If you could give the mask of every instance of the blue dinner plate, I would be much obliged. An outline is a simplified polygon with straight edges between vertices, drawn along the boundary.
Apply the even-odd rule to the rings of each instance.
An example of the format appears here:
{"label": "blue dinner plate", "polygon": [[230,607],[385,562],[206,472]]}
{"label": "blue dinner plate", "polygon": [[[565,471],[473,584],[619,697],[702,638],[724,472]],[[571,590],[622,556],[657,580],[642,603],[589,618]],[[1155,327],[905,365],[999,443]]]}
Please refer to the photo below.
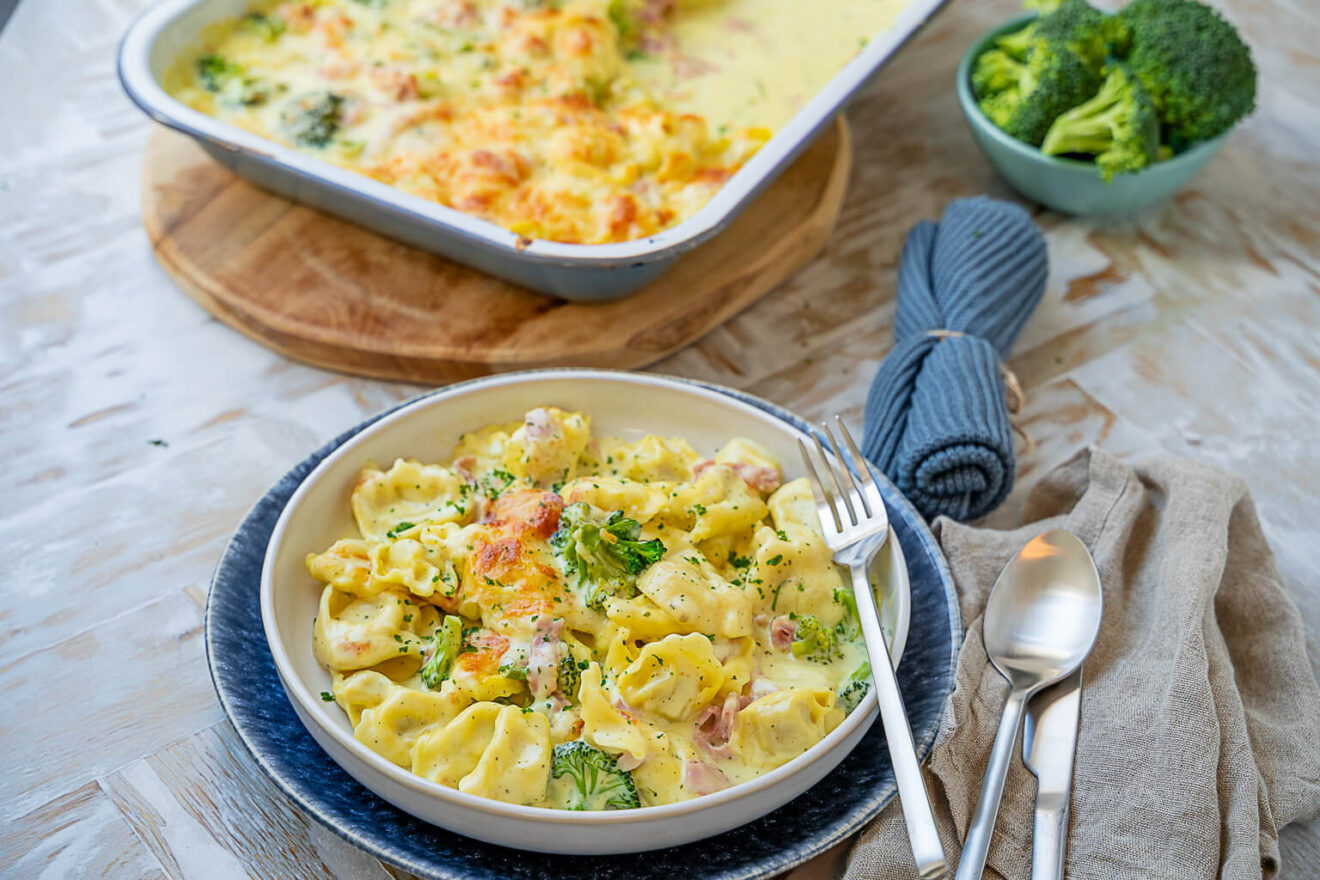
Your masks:
{"label": "blue dinner plate", "polygon": [[[205,620],[208,663],[219,699],[239,735],[259,765],[303,811],[346,840],[381,859],[420,876],[442,880],[540,880],[544,877],[643,880],[751,880],[775,876],[837,845],[877,815],[897,792],[881,726],[876,723],[857,747],[831,773],[804,794],[766,816],[718,836],[682,846],[637,854],[591,857],[524,852],[469,839],[421,821],[385,802],[351,778],[319,747],[296,716],[280,683],[264,634],[259,606],[260,575],[269,539],[281,511],[304,478],[335,449],[386,413],[382,413],[337,437],[287,473],[251,510],[229,543],[213,576]],[[953,688],[953,670],[962,631],[957,599],[948,566],[924,521],[891,484],[881,484],[895,534],[906,556],[911,589],[911,624],[897,675],[919,753],[923,759],[933,745],[944,703]],[[695,382],[758,407],[804,431],[812,430],[805,421],[778,406],[734,390]]]}

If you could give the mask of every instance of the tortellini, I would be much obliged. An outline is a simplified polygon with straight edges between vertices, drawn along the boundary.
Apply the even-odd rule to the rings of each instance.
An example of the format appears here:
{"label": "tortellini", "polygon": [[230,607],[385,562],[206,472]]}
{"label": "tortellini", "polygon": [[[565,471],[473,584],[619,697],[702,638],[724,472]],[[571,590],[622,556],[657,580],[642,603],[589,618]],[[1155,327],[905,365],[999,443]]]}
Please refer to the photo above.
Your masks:
{"label": "tortellini", "polygon": [[590,476],[576,479],[562,487],[561,491],[566,503],[587,502],[599,509],[611,511],[620,509],[626,515],[644,525],[667,507],[669,499],[669,483],[649,483],[609,476]]}
{"label": "tortellini", "polygon": [[763,526],[757,529],[755,540],[755,560],[763,582],[761,593],[763,610],[776,615],[814,615],[829,627],[841,622],[847,607],[836,600],[836,592],[845,584],[833,563],[832,554],[819,532],[787,522],[778,530]]}
{"label": "tortellini", "polygon": [[567,413],[555,407],[540,407],[527,412],[522,425],[513,432],[504,448],[503,459],[507,469],[511,472],[528,478],[533,482],[547,485],[556,481],[563,482],[575,474],[584,459],[590,437],[588,420],[580,413]]}
{"label": "tortellini", "polygon": [[700,461],[700,457],[687,440],[680,438],[665,438],[655,435],[647,435],[635,443],[623,443],[619,441],[607,441],[601,444],[603,460],[599,465],[600,474],[653,483],[691,480],[693,467]]}
{"label": "tortellini", "polygon": [[355,673],[336,684],[334,696],[346,709],[354,726],[354,737],[391,761],[403,767],[411,767],[413,746],[422,733],[433,726],[446,724],[456,716],[467,702],[451,685],[436,692],[410,688],[397,685],[379,673],[367,670]]}
{"label": "tortellini", "polygon": [[815,501],[808,481],[803,477],[784,484],[772,494],[767,503],[775,528],[783,530],[790,526],[802,527],[815,531],[819,530]]}
{"label": "tortellini", "polygon": [[480,702],[470,706],[447,724],[420,736],[413,749],[412,770],[420,776],[467,793],[517,804],[532,804],[544,799],[551,769],[552,744],[548,719],[539,713],[489,702]]}
{"label": "tortellini", "polygon": [[842,721],[845,713],[835,706],[835,693],[827,687],[785,689],[760,698],[738,712],[729,743],[734,753],[749,765],[770,769],[779,766],[810,748],[822,739]]}
{"label": "tortellini", "polygon": [[694,553],[685,556],[664,559],[647,569],[638,580],[638,589],[679,623],[686,631],[707,633],[728,638],[750,635],[752,627],[752,607],[746,592],[724,581]]}
{"label": "tortellini", "polygon": [[625,762],[631,766],[639,765],[655,747],[647,726],[629,712],[616,706],[604,688],[602,673],[598,664],[592,662],[582,675],[579,695],[584,739],[590,744],[612,754],[627,756]]}
{"label": "tortellini", "polygon": [[414,651],[422,652],[422,636],[427,634],[439,621],[435,607],[415,603],[403,594],[386,591],[366,598],[342,592],[330,585],[323,589],[318,615],[314,624],[313,645],[318,662],[334,670],[349,670],[366,668]]}
{"label": "tortellini", "polygon": [[714,652],[710,638],[696,633],[683,636],[673,634],[645,646],[638,657],[624,670],[618,681],[618,692],[628,705],[671,721],[678,721],[695,716],[697,711],[709,704],[724,683],[724,671]]}
{"label": "tortellini", "polygon": [[[507,802],[557,808],[612,808],[677,802],[752,779],[812,748],[845,718],[835,695],[866,659],[846,586],[819,531],[809,486],[802,479],[785,483],[772,455],[753,441],[734,439],[705,459],[683,438],[593,439],[587,416],[547,406],[530,410],[522,421],[488,426],[462,435],[448,465],[401,458],[386,471],[367,465],[349,500],[360,531],[306,557],[307,571],[323,586],[312,636],[316,658],[331,671],[331,698],[344,710],[357,740],[395,764],[439,785]],[[623,773],[636,792],[579,798],[581,779]],[[555,763],[557,746],[562,757],[592,755],[596,770],[576,776]],[[807,649],[793,650],[800,632]]]}
{"label": "tortellini", "polygon": [[467,513],[465,482],[449,468],[436,465],[426,465],[414,460],[399,459],[385,473],[373,467],[365,468],[352,494],[351,506],[360,531],[365,538],[379,540],[402,525],[463,520]]}
{"label": "tortellini", "polygon": [[690,512],[694,519],[690,540],[695,543],[715,538],[738,534],[753,528],[767,516],[768,510],[764,501],[734,470],[724,464],[715,464],[707,468],[691,483],[674,493],[674,504]]}

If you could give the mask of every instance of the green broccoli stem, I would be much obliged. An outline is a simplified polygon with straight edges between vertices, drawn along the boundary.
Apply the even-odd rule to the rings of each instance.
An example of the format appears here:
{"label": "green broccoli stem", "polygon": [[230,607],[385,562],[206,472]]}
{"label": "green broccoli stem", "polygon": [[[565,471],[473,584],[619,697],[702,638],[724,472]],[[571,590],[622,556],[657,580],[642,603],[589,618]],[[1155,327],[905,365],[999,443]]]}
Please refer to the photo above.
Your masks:
{"label": "green broccoli stem", "polygon": [[1042,152],[1048,155],[1071,153],[1097,155],[1107,150],[1113,145],[1115,127],[1121,123],[1123,92],[1118,80],[1112,76],[1105,81],[1100,91],[1095,97],[1060,115],[1050,127],[1041,146]]}
{"label": "green broccoli stem", "polygon": [[445,615],[440,628],[432,635],[433,647],[430,655],[421,667],[420,676],[426,687],[431,690],[436,690],[451,673],[454,662],[462,647],[462,619],[455,615]]}

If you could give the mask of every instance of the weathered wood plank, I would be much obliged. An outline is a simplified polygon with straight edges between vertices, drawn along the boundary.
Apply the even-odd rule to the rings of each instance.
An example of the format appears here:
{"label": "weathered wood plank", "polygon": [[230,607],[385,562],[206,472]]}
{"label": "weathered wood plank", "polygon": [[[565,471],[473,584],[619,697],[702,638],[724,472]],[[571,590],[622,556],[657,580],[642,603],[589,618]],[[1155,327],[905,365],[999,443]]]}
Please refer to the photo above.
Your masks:
{"label": "weathered wood plank", "polygon": [[125,767],[101,781],[102,786],[149,849],[172,875],[182,877],[278,877],[290,880],[390,880],[382,863],[352,846],[300,812],[263,774],[227,721],[208,728]]}
{"label": "weathered wood plank", "polygon": [[0,824],[23,815],[55,797],[212,724],[222,717],[204,661],[201,610],[178,590],[1,667],[0,680],[7,706],[23,708],[0,715]]}
{"label": "weathered wood plank", "polygon": [[19,878],[133,878],[137,880],[163,880],[166,876],[157,862],[95,782],[90,782],[9,822],[0,841],[0,876]]}

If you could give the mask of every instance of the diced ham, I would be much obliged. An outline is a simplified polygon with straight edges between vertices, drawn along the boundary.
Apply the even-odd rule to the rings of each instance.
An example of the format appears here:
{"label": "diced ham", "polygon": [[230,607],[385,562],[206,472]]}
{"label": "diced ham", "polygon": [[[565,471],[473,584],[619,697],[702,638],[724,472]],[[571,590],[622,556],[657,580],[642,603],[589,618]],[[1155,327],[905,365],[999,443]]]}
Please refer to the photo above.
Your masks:
{"label": "diced ham", "polygon": [[524,418],[524,424],[526,436],[529,440],[536,440],[548,438],[559,432],[560,427],[546,408],[537,408],[527,412]]}
{"label": "diced ham", "polygon": [[373,67],[369,75],[374,85],[397,101],[413,100],[419,97],[419,87],[415,75],[386,67]]}
{"label": "diced ham", "polygon": [[559,656],[560,635],[565,620],[542,615],[537,621],[529,651],[528,664],[528,685],[534,698],[540,699],[553,694],[557,687],[557,671]]}
{"label": "diced ham", "polygon": [[796,635],[797,622],[785,616],[778,616],[770,623],[770,637],[772,646],[778,651],[788,651]]}
{"label": "diced ham", "polygon": [[315,8],[309,3],[284,3],[275,10],[275,16],[284,21],[289,30],[295,33],[303,33],[309,30],[315,24]]}
{"label": "diced ham", "polygon": [[447,29],[455,29],[462,30],[474,28],[482,22],[475,4],[469,0],[439,0],[430,4],[430,8],[425,11],[426,20]]}
{"label": "diced ham", "polygon": [[698,795],[704,795],[713,793],[728,787],[730,783],[726,776],[717,768],[703,762],[693,760],[689,760],[684,763],[681,778],[681,784],[690,791]]}
{"label": "diced ham", "polygon": [[663,23],[674,11],[676,4],[676,0],[643,0],[636,12],[638,20],[648,25],[658,25]]}
{"label": "diced ham", "polygon": [[698,462],[693,469],[694,476],[699,476],[704,470],[717,466],[725,466],[734,471],[750,488],[762,494],[770,494],[781,486],[781,477],[774,467],[759,465],[753,465],[743,462],[717,462],[711,459]]}
{"label": "diced ham", "polygon": [[753,618],[753,623],[758,627],[766,627],[769,622],[769,617],[764,613],[758,613]]}
{"label": "diced ham", "polygon": [[716,757],[732,757],[727,743],[731,736],[737,712],[748,703],[738,693],[729,693],[721,705],[708,705],[700,714],[694,726],[693,740],[707,753]]}
{"label": "diced ham", "polygon": [[461,456],[453,462],[452,469],[466,482],[470,484],[475,482],[475,476],[472,470],[476,467],[477,461],[475,456]]}

